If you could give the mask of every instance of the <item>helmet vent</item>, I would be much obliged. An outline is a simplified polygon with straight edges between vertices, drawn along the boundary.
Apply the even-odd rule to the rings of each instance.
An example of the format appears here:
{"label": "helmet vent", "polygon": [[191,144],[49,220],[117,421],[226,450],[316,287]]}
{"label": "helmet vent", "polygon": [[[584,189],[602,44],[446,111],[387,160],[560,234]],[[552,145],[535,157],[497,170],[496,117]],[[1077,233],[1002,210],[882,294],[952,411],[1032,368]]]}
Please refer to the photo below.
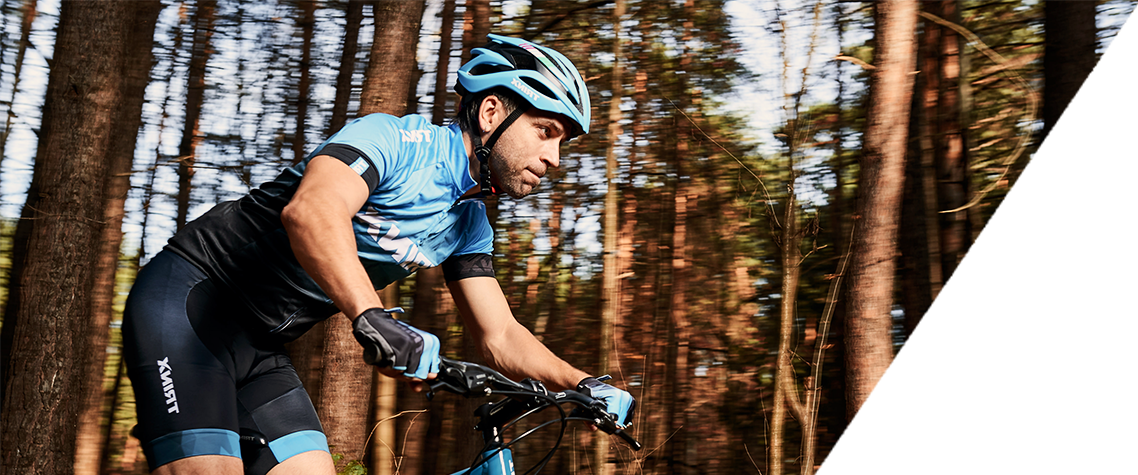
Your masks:
{"label": "helmet vent", "polygon": [[524,77],[520,79],[537,92],[545,96],[550,99],[557,100],[556,95],[546,86],[540,82],[533,79],[529,77]]}

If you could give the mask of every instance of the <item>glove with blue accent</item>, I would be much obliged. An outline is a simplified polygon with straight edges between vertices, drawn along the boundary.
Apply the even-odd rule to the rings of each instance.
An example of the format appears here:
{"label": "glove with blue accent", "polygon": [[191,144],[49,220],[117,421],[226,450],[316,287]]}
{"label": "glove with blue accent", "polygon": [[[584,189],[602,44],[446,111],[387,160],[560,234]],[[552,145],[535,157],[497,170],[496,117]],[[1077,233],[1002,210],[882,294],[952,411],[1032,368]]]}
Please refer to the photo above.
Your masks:
{"label": "glove with blue accent", "polygon": [[389,367],[402,372],[404,376],[426,380],[429,373],[438,373],[440,360],[439,355],[440,344],[438,338],[433,334],[420,330],[394,318],[392,313],[404,313],[401,308],[388,309],[372,308],[363,312],[353,323],[353,334],[364,350],[363,358],[366,363],[381,368]]}
{"label": "glove with blue accent", "polygon": [[[603,401],[606,405],[609,413],[613,415],[617,423],[626,428],[631,425],[636,403],[635,399],[627,392],[604,383],[597,378],[587,377],[578,384],[577,391]],[[601,378],[608,379],[607,375]]]}

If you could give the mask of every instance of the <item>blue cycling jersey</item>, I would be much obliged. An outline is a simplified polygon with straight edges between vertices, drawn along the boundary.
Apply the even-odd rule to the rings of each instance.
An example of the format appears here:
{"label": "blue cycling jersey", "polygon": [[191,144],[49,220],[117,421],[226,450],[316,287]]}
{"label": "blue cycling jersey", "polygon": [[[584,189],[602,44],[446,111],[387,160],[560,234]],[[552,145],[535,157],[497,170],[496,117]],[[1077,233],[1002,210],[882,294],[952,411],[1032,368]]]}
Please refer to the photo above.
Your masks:
{"label": "blue cycling jersey", "polygon": [[464,193],[476,185],[469,173],[470,162],[458,126],[438,127],[416,114],[400,118],[384,114],[373,114],[354,120],[322,144],[299,164],[283,171],[279,176],[240,199],[219,204],[172,237],[167,248],[189,260],[230,291],[252,311],[254,328],[265,330],[286,341],[296,338],[311,326],[336,312],[334,304],[297,262],[280,221],[280,213],[294,193],[310,159],[326,154],[345,162],[368,183],[372,193],[353,219],[358,254],[375,288],[382,288],[420,268],[437,266],[453,256],[492,253],[493,233],[481,200],[458,200]]}
{"label": "blue cycling jersey", "polygon": [[374,283],[386,285],[422,267],[434,267],[452,255],[492,252],[493,235],[486,216],[484,204],[478,200],[457,201],[465,192],[476,185],[469,173],[469,162],[458,126],[437,127],[418,115],[397,118],[383,114],[372,114],[351,122],[314,151],[296,170],[301,174],[308,160],[321,154],[327,147],[344,144],[356,149],[363,154],[349,165],[362,176],[373,166],[378,176],[366,203],[353,220],[359,255]]}

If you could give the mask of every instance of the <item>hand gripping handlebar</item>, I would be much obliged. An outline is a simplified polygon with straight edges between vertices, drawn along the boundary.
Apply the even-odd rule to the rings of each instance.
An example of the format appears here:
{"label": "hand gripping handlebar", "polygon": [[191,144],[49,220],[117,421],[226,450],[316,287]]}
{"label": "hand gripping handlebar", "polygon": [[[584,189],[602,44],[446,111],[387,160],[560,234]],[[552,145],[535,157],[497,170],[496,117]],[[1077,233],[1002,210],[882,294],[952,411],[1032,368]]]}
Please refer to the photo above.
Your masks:
{"label": "hand gripping handlebar", "polygon": [[540,381],[526,379],[520,382],[515,382],[490,368],[477,364],[453,360],[442,357],[437,378],[429,381],[430,389],[427,395],[429,400],[439,391],[451,392],[468,398],[490,396],[496,394],[507,396],[507,400],[485,406],[479,410],[478,415],[481,419],[480,426],[500,427],[517,418],[540,411],[545,408],[568,403],[576,406],[566,419],[587,420],[606,433],[618,436],[636,451],[643,447],[609,414],[604,402],[573,390],[554,392],[547,390]]}

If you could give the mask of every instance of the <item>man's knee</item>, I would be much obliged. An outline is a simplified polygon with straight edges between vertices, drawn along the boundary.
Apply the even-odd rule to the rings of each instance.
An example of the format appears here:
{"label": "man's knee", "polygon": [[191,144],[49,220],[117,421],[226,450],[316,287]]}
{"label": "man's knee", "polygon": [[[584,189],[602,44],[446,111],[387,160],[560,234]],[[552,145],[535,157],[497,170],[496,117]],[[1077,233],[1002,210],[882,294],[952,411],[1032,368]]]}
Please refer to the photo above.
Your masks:
{"label": "man's knee", "polygon": [[282,462],[269,471],[269,475],[305,475],[309,474],[320,475],[335,475],[335,468],[331,457],[328,452],[321,450],[313,450],[295,455]]}
{"label": "man's knee", "polygon": [[178,459],[160,466],[153,471],[152,475],[197,475],[201,474],[236,475],[243,474],[242,460],[238,457],[218,455],[201,455]]}

